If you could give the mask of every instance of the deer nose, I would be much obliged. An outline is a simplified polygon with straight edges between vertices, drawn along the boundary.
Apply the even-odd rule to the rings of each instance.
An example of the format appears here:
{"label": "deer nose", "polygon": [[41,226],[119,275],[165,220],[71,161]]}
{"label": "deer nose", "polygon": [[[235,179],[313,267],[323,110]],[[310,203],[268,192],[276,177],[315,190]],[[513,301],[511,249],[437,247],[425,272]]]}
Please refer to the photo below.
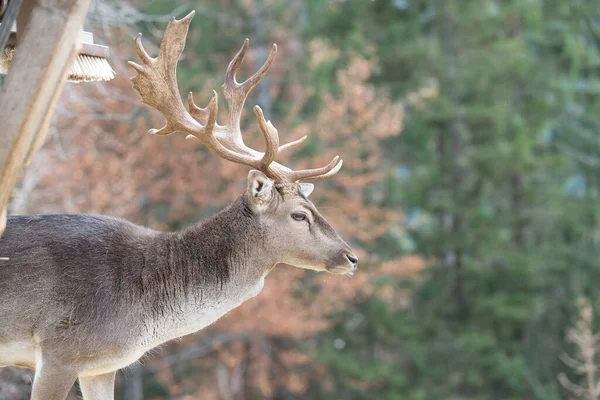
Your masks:
{"label": "deer nose", "polygon": [[354,268],[357,268],[358,264],[358,257],[352,254],[347,254],[346,256],[349,261],[350,261]]}

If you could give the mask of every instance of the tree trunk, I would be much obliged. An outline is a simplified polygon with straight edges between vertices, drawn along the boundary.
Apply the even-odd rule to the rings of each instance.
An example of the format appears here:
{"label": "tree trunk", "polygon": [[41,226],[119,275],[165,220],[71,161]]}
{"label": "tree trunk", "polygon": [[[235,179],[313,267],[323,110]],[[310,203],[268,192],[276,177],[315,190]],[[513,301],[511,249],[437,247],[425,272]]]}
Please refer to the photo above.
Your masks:
{"label": "tree trunk", "polygon": [[452,18],[450,10],[451,5],[448,1],[440,2],[438,25],[438,34],[446,65],[445,74],[442,78],[441,83],[442,89],[447,91],[453,109],[450,116],[446,122],[446,131],[440,132],[439,142],[440,160],[440,172],[444,178],[444,183],[451,196],[451,205],[442,210],[439,216],[446,244],[442,257],[446,270],[450,272],[452,281],[452,293],[462,317],[466,311],[466,305],[463,286],[462,267],[463,248],[459,244],[463,229],[463,221],[457,206],[462,202],[460,197],[463,172],[459,163],[459,159],[462,148],[460,129],[462,125],[457,109],[458,102],[456,54],[457,50],[455,45]]}

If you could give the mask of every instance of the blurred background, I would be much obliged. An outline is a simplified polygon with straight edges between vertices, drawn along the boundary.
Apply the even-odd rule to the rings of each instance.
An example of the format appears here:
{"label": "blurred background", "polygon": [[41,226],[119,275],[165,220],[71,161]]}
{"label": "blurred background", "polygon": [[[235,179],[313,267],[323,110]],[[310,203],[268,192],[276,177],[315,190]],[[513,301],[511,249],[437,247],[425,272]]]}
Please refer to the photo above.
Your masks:
{"label": "blurred background", "polygon": [[[249,143],[260,149],[263,144],[250,108],[258,103],[277,127],[284,142],[309,134],[308,143],[284,161],[296,168],[323,165],[338,153],[346,160],[341,173],[317,184],[312,201],[358,253],[362,265],[355,277],[326,276],[281,265],[268,277],[263,292],[206,330],[167,344],[118,376],[117,399],[153,399],[596,399],[600,397],[598,362],[600,252],[600,2],[592,0],[334,0],[293,0],[117,1],[94,2],[85,28],[110,47],[117,78],[110,83],[67,85],[45,145],[20,180],[9,210],[12,214],[82,212],[114,215],[161,230],[176,230],[216,213],[244,191],[247,169],[223,161],[183,135],[150,137],[146,130],[163,125],[162,116],[140,103],[128,80],[134,73],[125,63],[136,58],[132,37],[143,31],[146,49],[155,55],[168,19],[196,10],[178,72],[181,93],[194,91],[197,104],[207,104],[212,88],[220,89],[227,64],[248,36],[251,47],[240,74],[247,77],[263,63],[273,41],[280,46],[276,61],[249,99],[244,124]],[[0,399],[27,399],[32,372],[6,368],[0,370]]]}

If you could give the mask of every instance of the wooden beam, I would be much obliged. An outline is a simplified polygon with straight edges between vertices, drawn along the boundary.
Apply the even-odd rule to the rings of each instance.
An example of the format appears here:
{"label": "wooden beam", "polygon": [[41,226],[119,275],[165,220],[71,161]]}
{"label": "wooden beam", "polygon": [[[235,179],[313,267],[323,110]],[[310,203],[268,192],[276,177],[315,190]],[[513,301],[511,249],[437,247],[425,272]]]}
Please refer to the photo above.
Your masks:
{"label": "wooden beam", "polygon": [[[25,0],[18,18],[18,46],[9,71],[0,89],[0,118],[3,128],[0,132],[0,218],[7,205],[12,191],[28,154],[36,137],[44,135],[50,118],[73,61],[81,45],[81,34],[85,17],[91,0]],[[0,219],[0,228],[4,225]]]}
{"label": "wooden beam", "polygon": [[3,232],[4,232],[6,225],[7,219],[7,215],[6,208],[0,210],[0,237]]}

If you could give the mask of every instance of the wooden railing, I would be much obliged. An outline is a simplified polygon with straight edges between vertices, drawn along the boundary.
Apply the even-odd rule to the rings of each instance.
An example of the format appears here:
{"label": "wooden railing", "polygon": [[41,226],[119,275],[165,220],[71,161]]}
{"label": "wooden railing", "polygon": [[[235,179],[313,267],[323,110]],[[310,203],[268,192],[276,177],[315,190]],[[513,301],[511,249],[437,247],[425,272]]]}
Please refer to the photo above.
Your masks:
{"label": "wooden railing", "polygon": [[16,19],[18,31],[17,50],[8,73],[0,89],[0,236],[3,232],[6,224],[6,209],[12,191],[27,159],[31,159],[34,142],[45,136],[56,103],[62,91],[70,67],[79,50],[81,30],[91,0],[24,0]]}

